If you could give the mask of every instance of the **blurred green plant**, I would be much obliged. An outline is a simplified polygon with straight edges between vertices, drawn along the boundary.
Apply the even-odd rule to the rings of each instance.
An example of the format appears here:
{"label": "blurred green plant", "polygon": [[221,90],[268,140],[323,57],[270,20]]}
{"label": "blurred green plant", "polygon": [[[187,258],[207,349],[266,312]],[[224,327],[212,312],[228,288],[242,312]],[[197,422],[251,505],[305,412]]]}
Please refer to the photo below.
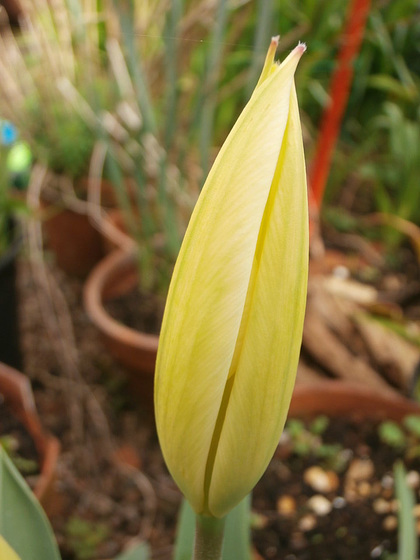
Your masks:
{"label": "blurred green plant", "polygon": [[412,459],[420,456],[420,416],[414,415],[407,415],[400,424],[390,420],[383,421],[378,428],[378,434],[382,442],[387,445],[394,448],[408,459]]}
{"label": "blurred green plant", "polygon": [[14,241],[16,233],[14,225],[14,221],[18,216],[26,213],[28,209],[21,192],[20,194],[13,183],[19,184],[27,182],[25,178],[29,172],[30,158],[26,148],[23,144],[12,146],[0,145],[0,256],[4,254]]}
{"label": "blurred green plant", "polygon": [[338,443],[328,443],[323,440],[323,435],[329,424],[329,418],[323,415],[313,419],[308,425],[303,421],[299,419],[289,419],[286,424],[285,429],[286,437],[290,438],[292,448],[292,452],[301,457],[306,457],[311,456],[320,461],[323,466],[333,469],[337,472],[341,472],[347,465],[349,458],[342,445]]}
{"label": "blurred green plant", "polygon": [[[140,4],[129,0],[92,3],[86,0],[62,0],[54,7],[45,0],[36,3],[24,2],[25,19],[18,39],[9,30],[0,41],[0,114],[14,122],[28,142],[36,159],[51,170],[76,182],[90,171],[91,181],[107,176],[114,186],[118,206],[122,209],[127,231],[137,244],[143,289],[165,295],[174,261],[205,174],[214,157],[214,145],[219,146],[245,103],[244,88],[250,92],[255,84],[271,32],[274,1],[260,0],[240,2],[200,0],[192,2],[151,0]],[[101,227],[102,214],[91,204],[92,218]],[[234,99],[232,112],[221,108],[224,101]],[[238,55],[230,52],[244,41]],[[91,193],[90,202],[98,203],[98,197]],[[67,188],[70,183],[63,181],[60,186]],[[223,111],[229,118],[219,118]]]}
{"label": "blurred green plant", "polygon": [[[419,156],[420,138],[420,109],[413,119],[404,114],[403,108],[394,102],[386,101],[383,105],[383,113],[374,118],[371,124],[371,132],[373,137],[377,139],[378,153],[372,161],[364,164],[361,170],[361,176],[369,181],[374,189],[374,193],[376,210],[385,214],[398,216],[400,218],[420,224],[420,160]],[[387,227],[386,233],[386,240],[392,245],[397,245],[401,240],[404,234],[399,229]],[[420,101],[420,88],[418,94],[418,101]]]}
{"label": "blurred green plant", "polygon": [[27,98],[25,106],[28,117],[28,123],[25,129],[25,134],[30,134],[33,139],[37,159],[57,174],[66,175],[72,179],[76,179],[87,175],[90,160],[95,140],[91,130],[79,115],[67,110],[63,103],[55,103],[48,107],[50,114],[46,115],[42,107],[43,103],[41,99]]}
{"label": "blurred green plant", "polygon": [[342,128],[340,143],[335,155],[325,199],[326,206],[325,219],[329,220],[327,207],[331,204],[340,205],[357,217],[371,212],[380,213],[370,225],[383,225],[381,233],[388,247],[392,249],[401,242],[408,229],[407,224],[392,217],[420,224],[419,202],[420,198],[419,163],[418,153],[420,114],[418,108],[420,99],[419,54],[420,13],[415,0],[405,0],[397,3],[388,1],[373,5],[370,12],[364,41],[356,65],[356,74]]}
{"label": "blurred green plant", "polygon": [[[0,42],[0,117],[10,120],[28,144],[36,161],[42,163],[55,173],[65,175],[74,181],[87,174],[92,150],[97,134],[95,127],[102,111],[106,109],[112,90],[112,82],[102,80],[104,74],[97,28],[100,22],[82,18],[76,3],[64,1],[53,7],[45,0],[36,3],[22,2],[24,16],[20,33],[16,35],[4,25]],[[77,106],[84,99],[94,99],[97,117],[85,109],[84,114]]]}
{"label": "blurred green plant", "polygon": [[[97,167],[92,166],[92,174],[98,177],[105,171],[115,188],[118,203],[124,214],[127,231],[136,240],[142,289],[165,297],[173,266],[190,216],[204,177],[215,156],[214,145],[223,140],[245,102],[243,91],[246,85],[255,85],[256,78],[254,66],[260,68],[266,48],[267,29],[271,26],[271,2],[245,2],[238,4],[225,1],[211,2],[207,0],[185,3],[178,0],[171,3],[151,2],[146,10],[131,2],[114,2],[120,40],[110,39],[106,44],[107,55],[120,98],[120,102],[131,109],[131,119],[123,119],[121,111],[114,115],[126,132],[118,140],[106,132],[97,146]],[[243,69],[238,73],[236,54],[229,51],[242,40],[243,31],[245,45],[239,55]],[[233,110],[220,119],[227,100],[234,99]],[[242,85],[231,87],[230,77]],[[127,178],[135,179],[127,189]]]}
{"label": "blurred green plant", "polygon": [[110,535],[110,528],[106,525],[102,523],[94,523],[73,515],[68,521],[65,528],[66,535],[68,544],[74,553],[77,560],[88,560],[94,556],[99,546]]}

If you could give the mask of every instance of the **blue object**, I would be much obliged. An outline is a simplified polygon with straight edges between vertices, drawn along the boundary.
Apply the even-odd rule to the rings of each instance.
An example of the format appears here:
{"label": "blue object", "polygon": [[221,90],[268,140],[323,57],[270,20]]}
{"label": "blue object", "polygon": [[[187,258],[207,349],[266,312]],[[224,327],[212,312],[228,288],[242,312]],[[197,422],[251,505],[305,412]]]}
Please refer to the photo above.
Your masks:
{"label": "blue object", "polygon": [[3,146],[8,146],[12,144],[16,141],[18,135],[15,127],[10,121],[4,121],[0,123],[1,142]]}

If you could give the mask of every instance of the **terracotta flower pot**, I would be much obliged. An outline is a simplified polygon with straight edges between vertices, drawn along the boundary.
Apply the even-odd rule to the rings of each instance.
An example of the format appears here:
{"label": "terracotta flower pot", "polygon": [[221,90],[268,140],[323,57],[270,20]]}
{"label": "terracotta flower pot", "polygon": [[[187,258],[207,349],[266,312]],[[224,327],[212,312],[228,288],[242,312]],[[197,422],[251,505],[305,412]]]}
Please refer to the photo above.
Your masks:
{"label": "terracotta flower pot", "polygon": [[38,476],[33,489],[34,493],[44,507],[48,510],[48,505],[52,498],[54,477],[55,479],[57,461],[59,453],[60,445],[57,439],[44,431],[40,423],[35,406],[33,395],[29,380],[26,376],[14,369],[0,362],[0,395],[19,421],[25,426],[28,432],[32,437],[39,455],[40,465],[40,473]]}
{"label": "terracotta flower pot", "polygon": [[119,322],[111,316],[104,307],[104,303],[132,290],[138,284],[138,279],[134,254],[119,250],[111,253],[96,266],[87,279],[84,290],[84,300],[87,314],[102,334],[106,347],[114,358],[126,368],[129,375],[129,383],[136,396],[140,397],[145,404],[153,404],[153,381],[158,341],[158,336],[137,331]]}
{"label": "terracotta flower pot", "polygon": [[[84,278],[100,260],[104,256],[103,237],[101,233],[87,213],[78,212],[67,206],[56,191],[45,189],[42,194],[41,205],[43,212],[43,228],[46,235],[48,247],[54,254],[58,266],[68,274]],[[114,190],[111,184],[103,179],[100,185],[100,197],[98,204],[106,208],[114,208],[116,201]],[[88,198],[89,183],[87,178],[81,178],[77,183],[75,190],[80,198],[79,203]]]}
{"label": "terracotta flower pot", "polygon": [[88,216],[84,214],[77,213],[72,210],[58,207],[44,203],[44,215],[43,226],[47,239],[48,247],[54,254],[58,266],[68,274],[80,277],[85,277],[93,267],[103,256],[102,239],[100,234],[91,223]]}
{"label": "terracotta flower pot", "polygon": [[295,387],[289,411],[289,417],[313,416],[319,414],[325,414],[337,417],[344,417],[354,413],[366,418],[374,418],[380,416],[400,422],[407,414],[420,414],[420,408],[419,404],[397,394],[379,393],[361,385],[335,380],[323,380],[312,383],[304,383]]}

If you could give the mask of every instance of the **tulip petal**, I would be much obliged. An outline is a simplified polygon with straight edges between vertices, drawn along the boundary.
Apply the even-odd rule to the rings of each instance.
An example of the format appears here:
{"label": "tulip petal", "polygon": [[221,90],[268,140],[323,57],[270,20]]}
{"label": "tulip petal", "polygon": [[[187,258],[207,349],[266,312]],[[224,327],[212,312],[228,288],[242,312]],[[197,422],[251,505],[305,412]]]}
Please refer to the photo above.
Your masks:
{"label": "tulip petal", "polygon": [[262,225],[253,268],[254,274],[241,327],[242,334],[237,362],[234,366],[233,380],[213,467],[209,492],[209,511],[216,517],[223,516],[244,497],[244,489],[252,489],[265,470],[274,452],[284,426],[294,384],[302,334],[306,295],[308,262],[307,194],[303,148],[296,93],[292,90],[289,118],[278,163]]}
{"label": "tulip petal", "polygon": [[279,35],[272,38],[265,60],[263,68],[257,84],[256,89],[260,86],[273,71],[275,71],[276,65],[274,61],[275,54],[278,46],[279,40]]}
{"label": "tulip petal", "polygon": [[0,534],[0,556],[1,560],[20,560],[19,556],[16,553],[10,546],[4,538]]}
{"label": "tulip petal", "polygon": [[[207,497],[204,490],[207,464],[230,369],[237,344],[261,226],[270,194],[270,187],[278,164],[279,152],[288,119],[290,95],[295,68],[304,49],[298,47],[280,66],[276,66],[258,87],[228,137],[213,166],[193,214],[178,258],[170,288],[162,327],[156,369],[155,392],[156,421],[162,451],[172,475],[196,512],[201,513],[207,509]],[[245,386],[236,387],[236,374],[232,398],[241,400],[236,392]],[[250,344],[244,339],[244,349],[251,351]],[[284,236],[282,229],[280,243]],[[287,238],[286,247],[291,244]]]}

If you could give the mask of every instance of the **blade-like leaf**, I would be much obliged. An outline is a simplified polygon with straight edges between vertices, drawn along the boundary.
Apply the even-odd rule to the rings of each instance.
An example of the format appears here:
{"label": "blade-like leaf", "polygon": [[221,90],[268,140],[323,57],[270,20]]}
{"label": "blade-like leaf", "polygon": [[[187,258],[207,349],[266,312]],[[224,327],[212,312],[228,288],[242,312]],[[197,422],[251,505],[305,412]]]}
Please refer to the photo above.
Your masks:
{"label": "blade-like leaf", "polygon": [[226,519],[225,532],[222,560],[251,560],[251,551],[250,528],[251,514],[250,510],[251,504],[251,495],[248,495],[245,499],[240,502],[228,515]]}
{"label": "blade-like leaf", "polygon": [[184,499],[181,507],[179,516],[175,546],[175,551],[174,560],[190,560],[193,552],[195,528],[195,514],[187,500]]}
{"label": "blade-like leaf", "polygon": [[246,88],[246,94],[248,98],[251,95],[259,76],[261,65],[264,59],[267,37],[273,34],[273,10],[274,6],[273,0],[259,0],[256,4],[256,11],[257,9],[254,42],[254,46],[252,53],[251,65],[248,77],[248,82]]}
{"label": "blade-like leaf", "polygon": [[[226,518],[225,530],[222,560],[250,560],[251,556],[250,539],[250,509],[251,499],[248,495],[244,500],[229,513]],[[193,554],[195,527],[195,514],[187,500],[184,500],[181,508],[176,539],[174,560],[190,560]]]}
{"label": "blade-like leaf", "polygon": [[60,560],[60,556],[51,527],[43,510],[31,491],[1,446],[0,447],[0,533],[22,560]]}
{"label": "blade-like leaf", "polygon": [[416,560],[418,556],[418,549],[416,527],[416,522],[413,513],[413,509],[415,505],[415,498],[413,490],[409,487],[406,481],[406,472],[402,462],[397,462],[394,469],[396,495],[399,502],[398,517],[399,521],[398,536],[398,556],[399,560]]}

